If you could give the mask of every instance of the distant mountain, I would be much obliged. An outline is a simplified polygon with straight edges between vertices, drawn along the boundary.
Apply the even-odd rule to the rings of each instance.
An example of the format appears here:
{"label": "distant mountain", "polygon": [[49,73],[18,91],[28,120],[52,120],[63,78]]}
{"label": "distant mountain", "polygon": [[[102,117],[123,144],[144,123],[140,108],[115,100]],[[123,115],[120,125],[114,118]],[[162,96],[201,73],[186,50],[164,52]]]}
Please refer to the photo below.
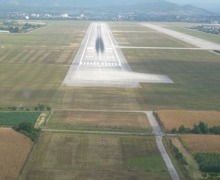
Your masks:
{"label": "distant mountain", "polygon": [[190,5],[178,5],[174,3],[164,1],[162,2],[156,2],[142,3],[134,5],[132,8],[135,9],[143,10],[148,12],[148,14],[161,14],[178,15],[183,15],[196,16],[203,15],[212,14],[212,13],[206,10]]}
{"label": "distant mountain", "polygon": [[4,6],[21,7],[25,6],[28,7],[39,7],[62,8],[66,7],[71,8],[101,8],[107,10],[121,11],[132,10],[137,10],[143,11],[148,14],[152,14],[179,15],[188,15],[192,16],[203,15],[212,14],[206,10],[189,5],[178,5],[174,3],[169,2],[165,0],[7,0],[9,1],[4,0],[0,0],[0,6]]}

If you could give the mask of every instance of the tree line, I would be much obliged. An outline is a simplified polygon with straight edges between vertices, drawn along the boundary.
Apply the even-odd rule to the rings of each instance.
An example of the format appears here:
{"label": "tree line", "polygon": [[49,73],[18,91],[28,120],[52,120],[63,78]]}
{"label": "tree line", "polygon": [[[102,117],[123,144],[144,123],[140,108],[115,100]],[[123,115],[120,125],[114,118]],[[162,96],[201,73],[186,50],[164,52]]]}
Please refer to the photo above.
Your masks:
{"label": "tree line", "polygon": [[171,130],[171,133],[177,133],[186,134],[190,133],[195,134],[211,134],[220,135],[220,126],[217,126],[209,127],[208,124],[207,124],[203,122],[199,122],[199,124],[194,124],[193,128],[188,128],[183,125],[182,125],[177,129],[175,128]]}

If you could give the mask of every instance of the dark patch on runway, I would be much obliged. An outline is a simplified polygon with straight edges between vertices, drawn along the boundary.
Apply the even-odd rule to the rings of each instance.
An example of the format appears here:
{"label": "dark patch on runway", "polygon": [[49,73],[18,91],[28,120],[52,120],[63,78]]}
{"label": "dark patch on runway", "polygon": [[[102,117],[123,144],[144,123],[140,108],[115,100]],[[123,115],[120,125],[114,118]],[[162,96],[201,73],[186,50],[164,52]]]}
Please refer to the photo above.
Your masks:
{"label": "dark patch on runway", "polygon": [[105,50],[104,43],[102,37],[102,30],[100,25],[98,25],[97,28],[97,35],[96,42],[95,47],[96,45],[95,49],[96,47],[96,52],[99,53],[104,53],[104,48]]}
{"label": "dark patch on runway", "polygon": [[101,37],[97,37],[96,42],[96,52],[99,53],[104,53],[104,43],[102,38]]}

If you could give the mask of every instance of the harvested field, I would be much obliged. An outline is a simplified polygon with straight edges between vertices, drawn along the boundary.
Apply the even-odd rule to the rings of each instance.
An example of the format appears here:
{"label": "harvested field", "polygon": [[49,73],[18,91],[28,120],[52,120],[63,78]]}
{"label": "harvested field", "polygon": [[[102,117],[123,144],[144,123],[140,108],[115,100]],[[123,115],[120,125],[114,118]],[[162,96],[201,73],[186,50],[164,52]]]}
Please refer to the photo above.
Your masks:
{"label": "harvested field", "polygon": [[122,180],[133,179],[137,180],[148,179],[170,179],[169,174],[166,169],[166,167],[156,145],[155,138],[153,137],[128,136],[102,135],[65,134],[61,133],[43,133],[35,147],[27,165],[20,179],[29,179],[33,180],[38,179],[60,179],[87,180],[91,179],[98,180]]}
{"label": "harvested field", "polygon": [[147,116],[143,113],[139,113],[119,112],[99,112],[79,111],[54,111],[47,125],[47,127],[51,128],[66,129],[96,129],[105,130],[103,129],[118,130],[122,131],[125,130],[138,130],[152,132]]}
{"label": "harvested field", "polygon": [[181,135],[180,137],[183,143],[190,152],[195,153],[208,153],[215,152],[219,153],[220,151],[220,136],[218,135]]}
{"label": "harvested field", "polygon": [[8,179],[12,180],[13,179],[17,179],[18,176],[23,167],[25,162],[26,162],[28,155],[32,146],[32,141],[28,138],[22,134],[19,133],[9,128],[0,128],[0,175],[0,179],[4,180]]}
{"label": "harvested field", "polygon": [[167,131],[169,132],[174,128],[178,129],[181,125],[183,125],[188,128],[193,128],[194,124],[198,124],[201,121],[208,124],[209,127],[218,126],[220,123],[220,112],[216,111],[196,111],[178,110],[160,110],[162,111],[157,111],[157,113],[161,122],[166,130]]}

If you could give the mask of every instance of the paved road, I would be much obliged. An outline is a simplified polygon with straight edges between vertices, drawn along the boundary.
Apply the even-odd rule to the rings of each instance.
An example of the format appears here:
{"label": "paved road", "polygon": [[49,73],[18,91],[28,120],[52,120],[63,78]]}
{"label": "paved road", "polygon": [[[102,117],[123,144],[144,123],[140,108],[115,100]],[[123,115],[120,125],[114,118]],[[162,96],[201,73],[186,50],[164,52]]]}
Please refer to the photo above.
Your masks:
{"label": "paved road", "polygon": [[176,170],[172,163],[172,162],[169,157],[163,144],[163,141],[162,141],[164,134],[161,129],[155,117],[154,116],[152,111],[147,111],[149,112],[145,112],[153,129],[153,132],[156,138],[156,142],[160,152],[164,160],[170,174],[173,180],[180,180],[180,179]]}

